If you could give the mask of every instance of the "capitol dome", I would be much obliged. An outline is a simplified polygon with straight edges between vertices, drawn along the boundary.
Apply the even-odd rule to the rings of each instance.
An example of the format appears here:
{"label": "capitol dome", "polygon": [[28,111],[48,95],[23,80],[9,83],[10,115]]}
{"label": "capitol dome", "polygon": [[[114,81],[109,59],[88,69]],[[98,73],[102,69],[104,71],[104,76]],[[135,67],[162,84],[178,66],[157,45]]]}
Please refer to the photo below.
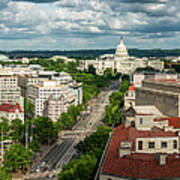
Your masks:
{"label": "capitol dome", "polygon": [[117,46],[115,56],[115,60],[119,60],[128,59],[129,57],[126,46],[125,46],[122,38],[121,37],[120,44]]}

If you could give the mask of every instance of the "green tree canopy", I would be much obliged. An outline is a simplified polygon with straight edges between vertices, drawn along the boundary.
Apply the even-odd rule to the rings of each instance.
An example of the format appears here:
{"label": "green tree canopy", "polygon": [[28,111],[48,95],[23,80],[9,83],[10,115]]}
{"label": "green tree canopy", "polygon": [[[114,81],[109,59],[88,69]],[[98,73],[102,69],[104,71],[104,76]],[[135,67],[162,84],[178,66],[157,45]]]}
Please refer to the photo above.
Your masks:
{"label": "green tree canopy", "polygon": [[6,139],[8,134],[10,130],[10,127],[9,122],[7,118],[2,117],[0,120],[1,120],[0,123],[0,129],[4,128],[3,129],[4,139]]}
{"label": "green tree canopy", "polygon": [[120,91],[124,93],[128,90],[129,86],[129,81],[128,80],[124,80],[126,81],[123,81],[122,85],[121,83]]}
{"label": "green tree canopy", "polygon": [[75,122],[74,118],[72,117],[73,116],[68,113],[62,113],[60,117],[57,122],[57,127],[58,125],[59,130],[64,129],[70,128]]}
{"label": "green tree canopy", "polygon": [[109,132],[110,133],[112,129],[106,126],[102,126],[98,127],[97,131],[90,136],[88,137],[83,141],[81,141],[81,142],[77,144],[76,148],[79,153],[91,153],[95,155],[97,157],[95,158],[100,158],[103,150],[104,150],[105,145],[109,136]]}
{"label": "green tree canopy", "polygon": [[14,172],[19,169],[25,170],[26,169],[30,166],[30,160],[33,154],[31,150],[27,149],[26,150],[22,144],[15,144],[13,145],[12,145],[8,151],[6,151],[4,158],[4,166],[5,170],[7,170],[9,172]]}
{"label": "green tree canopy", "polygon": [[34,126],[33,134],[35,141],[36,139],[39,143],[44,144],[49,144],[47,143],[52,142],[57,138],[58,132],[57,128],[53,122],[49,118],[40,116],[40,117],[35,118],[32,122]]}
{"label": "green tree canopy", "polygon": [[86,155],[81,155],[79,159],[72,161],[67,165],[63,166],[62,170],[58,178],[58,180],[73,180],[71,179],[78,180],[92,180],[93,178],[94,173],[97,161],[96,157],[88,154],[84,154]]}
{"label": "green tree canopy", "polygon": [[29,145],[29,149],[30,149],[34,152],[41,152],[40,147],[40,145],[37,140],[32,140],[32,143],[31,141]]}
{"label": "green tree canopy", "polygon": [[33,118],[34,116],[34,111],[35,107],[34,104],[33,104],[28,100],[26,99],[28,98],[24,98],[24,111],[25,119],[28,118]]}
{"label": "green tree canopy", "polygon": [[23,142],[24,138],[23,140],[24,136],[24,125],[20,119],[14,119],[13,121],[12,119],[10,126],[11,130],[11,134],[13,141],[16,141]]}
{"label": "green tree canopy", "polygon": [[122,91],[118,92],[113,92],[110,97],[110,103],[114,105],[119,105],[119,107],[123,105],[124,97],[124,92],[120,92]]}
{"label": "green tree canopy", "polygon": [[104,73],[110,80],[113,76],[113,72],[112,68],[107,68]]}
{"label": "green tree canopy", "polygon": [[69,107],[68,109],[68,113],[75,121],[76,119],[76,118],[80,113],[80,111],[78,107],[77,106],[73,106],[73,105]]}
{"label": "green tree canopy", "polygon": [[73,179],[80,180],[89,180],[94,179],[94,174],[95,176],[97,166],[100,159],[106,143],[108,139],[109,135],[109,133],[112,129],[106,126],[100,126],[95,133],[88,137],[83,141],[79,142],[76,147],[77,151],[82,154],[79,158],[71,162],[64,166],[63,167],[61,172],[59,175],[58,179],[61,180],[69,180]]}
{"label": "green tree canopy", "polygon": [[3,169],[5,168],[0,168],[0,179],[3,180],[11,180],[12,179],[10,173],[7,172]]}
{"label": "green tree canopy", "polygon": [[94,75],[96,75],[96,70],[93,65],[89,65],[88,68],[88,72]]}
{"label": "green tree canopy", "polygon": [[104,122],[108,125],[117,125],[121,124],[122,115],[121,112],[120,107],[117,105],[111,105],[113,104],[110,105],[106,108]]}

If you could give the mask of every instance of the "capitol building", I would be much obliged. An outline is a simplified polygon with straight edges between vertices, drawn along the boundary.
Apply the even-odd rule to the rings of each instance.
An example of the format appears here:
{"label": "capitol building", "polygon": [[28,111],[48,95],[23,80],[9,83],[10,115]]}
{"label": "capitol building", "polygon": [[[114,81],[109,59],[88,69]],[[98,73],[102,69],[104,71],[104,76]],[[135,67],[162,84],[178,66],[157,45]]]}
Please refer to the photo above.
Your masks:
{"label": "capitol building", "polygon": [[117,47],[115,53],[116,54],[105,54],[100,56],[95,60],[84,60],[80,62],[80,69],[87,70],[90,65],[93,65],[96,70],[96,73],[102,76],[107,68],[112,68],[113,71],[119,72],[123,74],[130,74],[134,72],[137,68],[143,68],[148,67],[148,66],[158,70],[163,70],[164,68],[164,62],[156,60],[151,61],[144,57],[145,58],[129,57],[127,49],[124,43],[122,38],[121,37],[120,43]]}

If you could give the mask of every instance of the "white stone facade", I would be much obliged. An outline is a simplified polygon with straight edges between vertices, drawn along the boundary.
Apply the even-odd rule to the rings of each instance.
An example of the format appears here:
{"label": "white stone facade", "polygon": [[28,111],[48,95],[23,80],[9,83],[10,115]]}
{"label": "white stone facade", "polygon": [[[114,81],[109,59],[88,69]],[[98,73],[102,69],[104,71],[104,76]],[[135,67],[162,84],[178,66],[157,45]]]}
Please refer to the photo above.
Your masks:
{"label": "white stone facade", "polygon": [[68,102],[73,102],[74,100],[74,104],[72,105],[75,105],[76,97],[75,95],[69,87],[68,85],[60,85],[60,82],[51,80],[41,80],[39,84],[36,84],[28,86],[28,90],[27,97],[34,105],[35,103],[35,116],[42,116],[43,114],[44,108],[44,104],[46,100],[48,100],[49,97],[52,96],[55,98],[59,98],[62,94],[66,96]]}
{"label": "white stone facade", "polygon": [[130,74],[134,72],[138,67],[144,68],[148,66],[150,66],[154,68],[159,70],[163,70],[164,68],[164,62],[158,61],[147,61],[149,60],[145,58],[141,58],[129,57],[128,52],[125,45],[124,44],[122,39],[121,38],[120,44],[117,46],[116,51],[114,57],[110,53],[109,56],[107,54],[105,55],[100,56],[100,58],[95,60],[89,60],[81,61],[80,64],[80,69],[84,69],[88,70],[89,65],[93,65],[96,70],[96,73],[100,75],[104,74],[104,71],[108,68],[112,68],[114,71],[116,68],[117,72],[124,74]]}
{"label": "white stone facade", "polygon": [[24,100],[22,96],[21,95],[21,90],[19,86],[18,85],[18,80],[17,76],[11,75],[0,75],[0,103],[8,103],[10,101],[14,103],[19,103],[22,109],[24,109]]}

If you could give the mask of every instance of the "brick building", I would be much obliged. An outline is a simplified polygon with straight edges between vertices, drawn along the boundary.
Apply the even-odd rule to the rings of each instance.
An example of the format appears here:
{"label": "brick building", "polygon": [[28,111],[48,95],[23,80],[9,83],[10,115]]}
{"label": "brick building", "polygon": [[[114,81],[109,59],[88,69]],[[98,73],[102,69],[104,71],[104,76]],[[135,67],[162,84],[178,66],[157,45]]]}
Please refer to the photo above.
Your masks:
{"label": "brick building", "polygon": [[100,167],[98,172],[100,180],[114,180],[137,179],[144,179],[165,178],[180,177],[180,149],[179,145],[180,141],[180,118],[156,117],[157,112],[148,114],[138,114],[137,111],[139,110],[134,110],[134,118],[132,118],[134,122],[128,125],[125,123],[115,128],[110,136],[102,157],[100,163]]}

